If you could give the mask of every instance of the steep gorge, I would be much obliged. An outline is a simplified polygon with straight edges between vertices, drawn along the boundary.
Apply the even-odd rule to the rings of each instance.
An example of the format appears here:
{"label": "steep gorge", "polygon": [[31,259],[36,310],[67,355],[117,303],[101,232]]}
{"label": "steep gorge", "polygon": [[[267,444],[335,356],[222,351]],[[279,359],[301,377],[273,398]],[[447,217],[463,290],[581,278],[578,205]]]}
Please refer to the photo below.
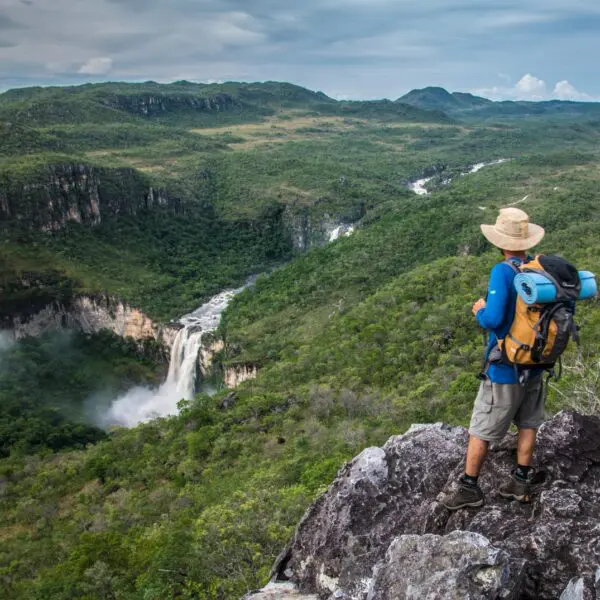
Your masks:
{"label": "steep gorge", "polygon": [[[12,240],[16,231],[23,230],[24,239],[30,236],[35,246],[37,235],[43,241],[61,233],[69,226],[80,227],[82,231],[101,228],[110,229],[117,220],[124,218],[142,219],[156,210],[167,219],[188,213],[192,221],[199,212],[205,212],[207,218],[217,218],[210,204],[210,187],[198,190],[198,194],[207,193],[205,198],[193,196],[185,200],[156,184],[144,174],[130,168],[104,168],[82,163],[47,164],[16,176],[6,174],[0,184],[0,229]],[[100,290],[96,293],[81,292],[79,283],[66,273],[46,268],[29,271],[8,263],[3,266],[3,295],[0,301],[1,326],[14,340],[62,330],[75,330],[92,333],[107,329],[122,337],[131,337],[142,345],[147,340],[154,340],[163,346],[165,358],[169,355],[182,324],[166,324],[148,316],[143,306],[135,305],[107,290]],[[269,208],[253,222],[240,222],[239,227],[256,231],[259,238],[263,235],[275,240],[280,237],[284,257],[288,247],[297,252],[305,252],[353,231],[353,226],[319,206],[309,207],[293,204]],[[254,364],[217,365],[227,386],[234,387],[247,380],[256,377],[259,368]],[[213,356],[222,350],[222,340],[200,345],[198,367],[204,377],[211,377]]]}
{"label": "steep gorge", "polygon": [[[39,152],[35,134],[73,145],[43,148],[74,153],[70,159],[45,162],[76,166],[95,156],[98,199],[122,164],[133,166],[141,185],[114,187],[117,211],[103,203],[98,220],[92,203],[78,197],[89,192],[87,182],[49,184],[56,215],[40,193],[35,227],[27,227],[26,217],[0,230],[10,277],[0,280],[3,316],[21,328],[103,327],[154,341],[168,325],[172,369],[162,387],[165,365],[147,365],[148,378],[135,378],[144,358],[131,342],[122,343],[111,335],[56,337],[90,339],[99,356],[123,345],[134,351],[115,360],[118,382],[103,399],[108,403],[141,385],[109,423],[135,424],[161,414],[180,414],[112,432],[108,441],[53,455],[41,445],[43,456],[11,456],[0,471],[1,530],[0,584],[12,599],[82,596],[173,598],[189,595],[235,599],[266,583],[275,557],[291,538],[296,522],[348,459],[368,447],[312,509],[278,563],[265,598],[346,598],[370,585],[374,599],[407,583],[418,597],[437,590],[494,590],[500,578],[525,594],[582,590],[586,600],[598,595],[593,570],[572,567],[597,540],[583,528],[595,518],[586,502],[587,484],[597,479],[592,466],[578,482],[566,481],[567,508],[577,515],[556,518],[559,529],[543,529],[562,503],[563,467],[529,512],[491,499],[481,516],[453,522],[438,513],[435,494],[454,478],[464,451],[464,429],[419,427],[384,447],[385,439],[419,421],[463,422],[475,382],[469,370],[479,357],[479,340],[465,308],[475,287],[483,289],[489,261],[477,240],[477,224],[501,203],[517,201],[527,193],[520,188],[540,183],[531,210],[550,231],[559,222],[565,235],[550,242],[560,248],[565,237],[582,241],[578,261],[592,268],[597,191],[557,177],[545,162],[559,145],[571,160],[575,148],[556,143],[560,133],[543,130],[536,165],[519,158],[531,146],[515,128],[494,129],[357,122],[363,111],[341,111],[340,126],[307,119],[298,135],[282,132],[296,116],[265,105],[273,113],[261,136],[219,125],[260,120],[240,104],[229,109],[188,105],[184,85],[172,84],[169,99],[152,83],[133,95],[126,84],[114,84],[97,91],[92,126],[70,125],[66,103],[51,103],[56,126],[22,127],[30,142],[17,133],[0,151]],[[356,222],[357,235],[299,257],[236,299],[223,322],[222,336],[174,321],[224,290],[239,287],[249,273],[266,272],[300,253],[351,233]],[[60,360],[45,362],[64,384],[56,389],[64,396],[73,395],[80,374],[102,371],[88,358],[81,369],[59,369]],[[505,447],[493,452],[488,493],[513,462]],[[472,177],[457,177],[472,164],[499,156],[513,157],[513,162]],[[232,387],[261,372],[256,381],[177,405],[179,400],[223,381]],[[437,175],[430,185],[440,192],[417,198],[406,189],[416,176]],[[58,395],[36,379],[32,395],[45,409]],[[525,548],[500,539],[510,526],[527,531]],[[598,347],[593,314],[582,312],[589,346]],[[575,532],[584,542],[551,546],[566,531]],[[17,385],[9,393],[18,412],[27,400]],[[541,588],[536,568],[549,562],[547,590]],[[15,169],[12,183],[37,184],[37,175],[21,177]],[[47,159],[30,154],[12,162],[24,165]],[[16,203],[31,202],[32,194],[17,187]],[[160,390],[167,392],[171,410],[161,412]],[[579,444],[573,464],[579,473],[584,444]],[[168,203],[145,202],[156,190]],[[37,338],[13,347],[29,345],[35,358]],[[555,459],[571,452],[556,444]],[[98,88],[89,85],[83,92],[89,100]],[[569,556],[565,564],[555,560],[555,551]],[[419,575],[397,581],[398,571]],[[576,214],[586,229],[571,227]],[[580,129],[572,136],[585,148]],[[468,256],[428,263],[465,252]],[[10,414],[5,432],[16,427]],[[132,375],[124,384],[122,365]],[[378,120],[385,105],[371,111]],[[545,194],[558,185],[565,193]],[[136,206],[118,204],[136,197]],[[442,185],[456,175],[456,185]]]}

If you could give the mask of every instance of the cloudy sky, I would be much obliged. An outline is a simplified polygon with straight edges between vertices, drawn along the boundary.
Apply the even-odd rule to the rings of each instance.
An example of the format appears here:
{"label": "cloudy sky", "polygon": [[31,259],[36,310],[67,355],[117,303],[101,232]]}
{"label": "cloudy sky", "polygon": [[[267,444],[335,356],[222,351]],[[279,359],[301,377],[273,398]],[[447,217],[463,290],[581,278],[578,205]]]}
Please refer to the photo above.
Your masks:
{"label": "cloudy sky", "polygon": [[600,3],[596,0],[0,0],[0,90],[27,85],[69,84],[103,80],[160,81],[283,80],[318,89],[336,98],[395,98],[414,88],[437,84],[452,90],[473,91],[494,98],[543,99],[553,97],[568,99],[600,99]]}

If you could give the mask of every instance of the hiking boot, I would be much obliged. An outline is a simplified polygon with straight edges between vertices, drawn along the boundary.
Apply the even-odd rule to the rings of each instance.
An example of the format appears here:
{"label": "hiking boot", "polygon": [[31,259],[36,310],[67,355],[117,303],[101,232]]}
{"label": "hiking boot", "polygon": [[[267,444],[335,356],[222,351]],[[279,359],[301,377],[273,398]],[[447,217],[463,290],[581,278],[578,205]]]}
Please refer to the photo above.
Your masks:
{"label": "hiking boot", "polygon": [[441,504],[449,510],[456,510],[468,507],[478,508],[484,505],[484,496],[482,491],[478,485],[469,485],[459,480],[459,483],[457,491],[442,500]]}
{"label": "hiking boot", "polygon": [[531,500],[531,491],[532,493],[530,478],[524,481],[516,478],[513,470],[510,480],[501,486],[498,490],[499,495],[505,499],[514,500],[524,503],[529,503]]}

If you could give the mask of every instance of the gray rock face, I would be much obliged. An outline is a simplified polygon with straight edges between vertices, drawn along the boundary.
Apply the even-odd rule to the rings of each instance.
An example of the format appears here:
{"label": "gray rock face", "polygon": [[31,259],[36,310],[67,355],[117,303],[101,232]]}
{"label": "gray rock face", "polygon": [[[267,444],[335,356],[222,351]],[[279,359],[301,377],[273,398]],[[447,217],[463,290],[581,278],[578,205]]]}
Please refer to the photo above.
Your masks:
{"label": "gray rock face", "polygon": [[487,498],[483,509],[467,509],[452,513],[439,503],[442,494],[449,492],[463,471],[467,434],[466,429],[441,425],[414,426],[404,435],[391,438],[383,448],[369,448],[344,467],[327,492],[308,510],[290,543],[274,566],[274,579],[294,582],[300,592],[328,599],[383,600],[401,598],[485,598],[557,599],[564,591],[566,597],[600,600],[600,419],[564,411],[540,428],[536,460],[537,467],[547,471],[548,480],[531,504],[511,503],[500,498],[495,491],[509,475],[515,461],[515,436],[511,434],[492,448],[480,481]]}
{"label": "gray rock face", "polygon": [[356,224],[362,216],[362,210],[358,210],[354,216],[343,218],[325,213],[323,214],[314,209],[294,200],[289,200],[290,204],[284,209],[282,216],[283,224],[292,242],[293,249],[299,252],[305,252],[314,248],[321,247],[334,240],[346,235],[350,235],[354,230]]}
{"label": "gray rock face", "polygon": [[374,570],[374,576],[367,594],[368,600],[396,600],[403,599],[418,600],[424,598],[432,600],[457,599],[514,598],[519,585],[525,560],[514,561],[504,552],[492,546],[486,537],[471,532],[455,531],[445,536],[429,535],[404,535],[395,539],[390,546],[383,561],[377,564]]}
{"label": "gray rock face", "polygon": [[107,329],[122,337],[130,337],[139,342],[149,339],[154,339],[163,345],[166,349],[170,349],[179,327],[155,323],[140,310],[127,305],[118,299],[105,296],[92,297],[88,296],[74,297],[67,305],[59,302],[52,303],[36,313],[25,317],[14,317],[10,325],[10,330],[15,340],[30,336],[36,337],[48,332],[67,330],[76,330],[92,333]]}
{"label": "gray rock face", "polygon": [[271,583],[261,590],[257,592],[248,594],[243,600],[318,600],[317,596],[313,595],[307,595],[301,594],[293,584],[282,582],[284,583]]}
{"label": "gray rock face", "polygon": [[561,595],[559,600],[585,600],[585,584],[583,578],[573,578],[569,583],[567,587]]}
{"label": "gray rock face", "polygon": [[242,108],[240,103],[232,96],[226,93],[220,93],[204,97],[196,96],[189,94],[163,94],[155,94],[123,95],[116,95],[103,99],[103,103],[114,108],[125,110],[136,115],[147,117],[156,117],[174,111],[190,111],[207,113],[229,111]]}
{"label": "gray rock face", "polygon": [[259,373],[259,365],[255,364],[240,364],[236,365],[228,366],[224,368],[224,383],[227,388],[234,389],[238,387],[244,382],[256,379]]}
{"label": "gray rock face", "polygon": [[182,201],[167,194],[166,190],[153,188],[142,174],[128,168],[112,169],[99,168],[84,164],[60,164],[47,166],[27,183],[12,181],[0,182],[0,229],[7,228],[17,222],[26,227],[48,232],[62,230],[68,222],[75,222],[90,226],[98,226],[104,218],[120,215],[135,215],[144,210],[166,208],[173,213],[181,213],[185,210]]}

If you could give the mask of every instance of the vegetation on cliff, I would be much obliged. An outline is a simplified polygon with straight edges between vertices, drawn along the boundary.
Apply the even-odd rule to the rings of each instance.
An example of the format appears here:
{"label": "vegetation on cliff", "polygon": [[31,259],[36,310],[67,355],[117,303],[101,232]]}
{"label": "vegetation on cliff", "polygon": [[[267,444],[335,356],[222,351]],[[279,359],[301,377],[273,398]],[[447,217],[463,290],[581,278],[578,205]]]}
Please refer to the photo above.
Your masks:
{"label": "vegetation on cliff", "polygon": [[[294,251],[322,243],[335,223],[376,220],[412,201],[405,184],[423,175],[438,173],[437,184],[479,162],[537,152],[526,160],[582,166],[593,161],[599,133],[598,123],[528,123],[465,127],[432,117],[428,122],[416,123],[400,110],[391,110],[388,103],[366,103],[348,108],[306,90],[283,87],[280,96],[292,99],[275,103],[275,83],[264,86],[265,98],[259,102],[261,86],[251,87],[252,101],[275,111],[260,121],[245,112],[243,121],[229,124],[177,121],[178,109],[165,103],[165,110],[175,121],[166,123],[138,115],[131,122],[121,123],[112,115],[108,121],[95,122],[103,113],[90,109],[87,121],[31,120],[27,111],[14,113],[0,137],[0,224],[3,253],[0,273],[5,288],[24,293],[23,282],[31,272],[52,272],[62,287],[84,292],[116,294],[158,319],[172,318],[195,307],[223,287],[240,284],[247,275],[288,259]],[[106,107],[120,86],[83,86],[84,88],[13,91],[0,96],[0,108],[36,102],[58,111],[57,96],[74,103],[86,96]],[[172,93],[172,86],[123,87],[130,94]],[[14,305],[10,292],[3,297],[4,314]],[[42,297],[45,291],[27,285],[27,294]],[[193,94],[182,83],[177,94]],[[330,112],[317,110],[324,102]]]}

